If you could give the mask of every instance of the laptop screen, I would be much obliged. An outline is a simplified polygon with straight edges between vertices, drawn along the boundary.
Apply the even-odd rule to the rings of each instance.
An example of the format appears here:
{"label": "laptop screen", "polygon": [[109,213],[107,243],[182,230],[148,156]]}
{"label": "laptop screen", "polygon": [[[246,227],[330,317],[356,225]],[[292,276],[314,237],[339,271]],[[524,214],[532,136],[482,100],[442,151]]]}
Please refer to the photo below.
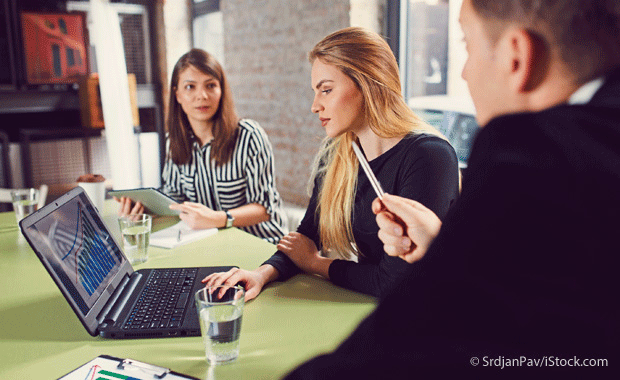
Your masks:
{"label": "laptop screen", "polygon": [[47,268],[54,273],[66,291],[65,295],[69,295],[83,315],[87,314],[118,272],[126,259],[123,255],[92,205],[88,200],[84,192],[78,192],[75,196],[71,197],[64,203],[60,202],[54,210],[26,227],[25,231],[33,247],[40,257],[48,263]]}

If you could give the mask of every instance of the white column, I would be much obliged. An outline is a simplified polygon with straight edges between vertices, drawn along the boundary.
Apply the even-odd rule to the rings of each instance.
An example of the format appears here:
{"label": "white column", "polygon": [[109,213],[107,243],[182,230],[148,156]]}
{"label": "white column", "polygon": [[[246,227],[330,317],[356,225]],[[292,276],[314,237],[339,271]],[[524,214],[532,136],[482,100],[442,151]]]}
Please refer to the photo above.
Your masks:
{"label": "white column", "polygon": [[136,188],[141,186],[137,138],[134,134],[131,106],[124,51],[118,15],[107,0],[90,0],[92,20],[91,37],[95,50],[105,128],[107,148],[110,162],[113,185],[114,189]]}
{"label": "white column", "polygon": [[174,66],[179,58],[191,49],[192,45],[191,36],[192,25],[190,3],[186,0],[166,0],[164,3],[164,20],[166,47],[167,73],[168,81],[170,80]]}
{"label": "white column", "polygon": [[366,28],[380,34],[383,33],[380,20],[384,15],[382,11],[380,0],[350,0],[350,26],[357,26]]}
{"label": "white column", "polygon": [[462,0],[450,0],[449,5],[449,35],[448,68],[448,83],[447,94],[452,96],[469,98],[469,93],[466,82],[461,77],[462,70],[467,58],[467,54],[463,40],[463,33],[459,21],[459,17]]}

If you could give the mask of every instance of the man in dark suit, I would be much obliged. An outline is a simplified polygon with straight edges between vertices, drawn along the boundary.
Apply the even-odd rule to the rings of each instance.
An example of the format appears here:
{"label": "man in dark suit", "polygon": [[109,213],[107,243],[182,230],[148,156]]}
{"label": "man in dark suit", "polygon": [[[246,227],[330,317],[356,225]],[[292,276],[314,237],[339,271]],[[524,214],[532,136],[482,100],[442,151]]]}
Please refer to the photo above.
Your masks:
{"label": "man in dark suit", "polygon": [[431,212],[419,203],[389,195],[373,204],[386,252],[412,263],[409,274],[335,352],[313,359],[290,374],[290,378],[413,378],[426,369],[469,370],[479,377],[499,375],[502,367],[518,367],[529,370],[527,377],[536,377],[546,370],[620,370],[620,298],[617,273],[620,267],[620,75],[620,1],[611,0],[463,0],[460,18],[469,56],[463,71],[475,105],[481,130],[474,143],[461,196],[442,224]]}

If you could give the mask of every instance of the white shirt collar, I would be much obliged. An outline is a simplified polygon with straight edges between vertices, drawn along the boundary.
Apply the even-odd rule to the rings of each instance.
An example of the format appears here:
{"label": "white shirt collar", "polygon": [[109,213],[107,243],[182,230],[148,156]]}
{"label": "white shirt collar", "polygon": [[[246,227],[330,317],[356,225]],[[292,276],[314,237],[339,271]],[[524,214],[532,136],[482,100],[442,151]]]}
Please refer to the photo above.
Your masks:
{"label": "white shirt collar", "polygon": [[571,105],[576,105],[585,104],[589,102],[605,82],[605,77],[599,77],[583,85],[576,91],[572,94],[567,103]]}

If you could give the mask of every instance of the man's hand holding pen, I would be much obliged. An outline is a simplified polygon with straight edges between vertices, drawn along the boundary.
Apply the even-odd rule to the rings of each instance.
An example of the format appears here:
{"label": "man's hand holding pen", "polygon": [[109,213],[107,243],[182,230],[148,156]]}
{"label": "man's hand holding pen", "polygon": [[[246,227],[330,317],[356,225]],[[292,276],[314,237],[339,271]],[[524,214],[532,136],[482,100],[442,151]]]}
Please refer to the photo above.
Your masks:
{"label": "man's hand holding pen", "polygon": [[420,260],[425,254],[434,239],[438,234],[442,224],[439,218],[429,209],[420,203],[413,200],[385,193],[381,200],[377,197],[372,205],[373,212],[377,215],[376,220],[380,230],[378,236],[384,244],[384,251],[391,256],[397,256],[410,263]]}

